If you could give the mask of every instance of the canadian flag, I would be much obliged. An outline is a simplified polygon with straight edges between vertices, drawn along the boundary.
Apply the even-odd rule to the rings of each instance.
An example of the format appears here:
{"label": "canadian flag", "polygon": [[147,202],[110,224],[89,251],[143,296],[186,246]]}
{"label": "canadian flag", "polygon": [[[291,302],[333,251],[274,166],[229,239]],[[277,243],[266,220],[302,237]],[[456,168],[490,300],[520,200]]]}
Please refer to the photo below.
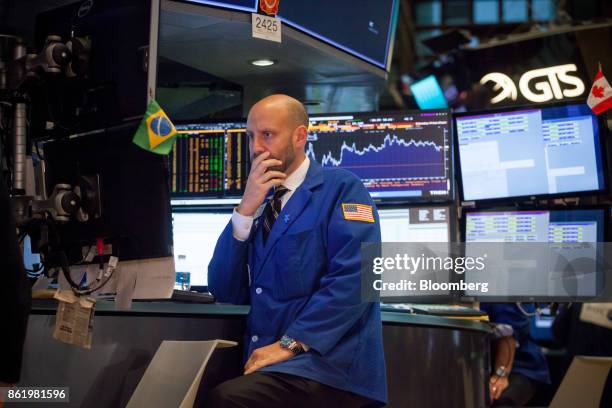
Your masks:
{"label": "canadian flag", "polygon": [[612,88],[604,76],[600,67],[596,75],[587,100],[587,103],[596,115],[598,115],[612,108]]}

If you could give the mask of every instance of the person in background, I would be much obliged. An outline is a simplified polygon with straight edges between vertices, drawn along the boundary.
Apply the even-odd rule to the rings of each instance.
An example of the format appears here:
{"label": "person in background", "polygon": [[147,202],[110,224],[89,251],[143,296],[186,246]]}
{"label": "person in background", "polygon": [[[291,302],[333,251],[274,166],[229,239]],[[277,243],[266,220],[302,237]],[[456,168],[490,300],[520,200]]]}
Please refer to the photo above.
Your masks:
{"label": "person in background", "polygon": [[1,176],[0,179],[0,325],[2,334],[0,336],[0,387],[12,386],[19,381],[21,368],[23,347],[30,307],[30,286],[24,269],[21,251],[19,247],[9,194]]}
{"label": "person in background", "polygon": [[550,383],[548,366],[546,360],[539,347],[530,336],[530,317],[523,313],[516,304],[496,303],[481,304],[481,309],[487,313],[491,322],[496,323],[493,357],[493,371],[490,379],[489,390],[493,407],[524,406],[534,395],[539,387]]}

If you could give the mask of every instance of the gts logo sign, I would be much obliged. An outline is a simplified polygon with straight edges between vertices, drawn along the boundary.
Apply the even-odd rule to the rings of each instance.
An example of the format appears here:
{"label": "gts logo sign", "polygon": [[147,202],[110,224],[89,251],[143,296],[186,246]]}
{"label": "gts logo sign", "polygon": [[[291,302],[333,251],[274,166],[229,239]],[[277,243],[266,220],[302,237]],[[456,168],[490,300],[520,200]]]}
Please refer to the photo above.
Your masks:
{"label": "gts logo sign", "polygon": [[[585,90],[585,86],[580,78],[569,73],[577,71],[576,64],[561,65],[527,71],[520,77],[519,84],[519,89],[523,97],[528,100],[535,103],[546,102],[555,99],[571,98],[580,96]],[[493,104],[498,103],[506,99],[516,100],[518,95],[517,89],[511,78],[502,73],[496,72],[485,74],[480,80],[480,84],[484,85],[488,82],[494,82],[493,90],[500,92],[489,101]],[[571,85],[571,88],[562,89],[561,84]]]}

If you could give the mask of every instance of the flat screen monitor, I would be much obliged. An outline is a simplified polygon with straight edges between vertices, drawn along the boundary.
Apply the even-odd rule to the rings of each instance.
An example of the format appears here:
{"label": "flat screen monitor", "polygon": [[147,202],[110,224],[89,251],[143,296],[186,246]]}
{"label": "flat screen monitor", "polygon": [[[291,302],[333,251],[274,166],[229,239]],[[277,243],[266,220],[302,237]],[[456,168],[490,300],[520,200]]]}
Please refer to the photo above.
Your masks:
{"label": "flat screen monitor", "polygon": [[248,142],[246,136],[246,124],[242,121],[229,121],[216,123],[184,123],[176,125],[178,136],[175,146],[170,155],[170,166],[171,170],[170,187],[174,205],[175,200],[186,202],[190,200],[239,198],[243,193],[248,175]]}
{"label": "flat screen monitor", "polygon": [[540,196],[553,196],[600,191],[605,189],[604,167],[600,136],[601,128],[597,118],[586,104],[565,104],[556,106],[507,109],[477,113],[464,113],[456,115],[454,120],[460,167],[460,182],[463,201],[488,200]]}
{"label": "flat screen monitor", "polygon": [[190,272],[190,285],[195,286],[208,286],[208,265],[212,257],[218,238],[231,219],[232,213],[228,212],[202,212],[198,213],[192,212],[174,212],[172,215],[175,267],[176,272]]}
{"label": "flat screen monitor", "polygon": [[[231,220],[232,213],[228,212],[180,212],[174,211],[172,217],[175,266],[177,272],[189,272],[191,286],[207,286],[207,269],[217,241],[223,230]],[[382,242],[448,242],[450,237],[449,207],[415,207],[398,209],[379,209],[382,237]]]}
{"label": "flat screen monitor", "polygon": [[447,201],[452,199],[451,153],[450,114],[447,110],[388,113],[380,112],[341,114],[311,117],[306,151],[308,156],[325,167],[342,168],[351,171],[360,177],[373,198],[377,200],[416,201]]}
{"label": "flat screen monitor", "polygon": [[337,0],[333,1],[319,0],[284,0],[280,3],[278,16],[283,23],[305,32],[344,51],[354,55],[383,69],[388,69],[393,46],[393,40],[399,7],[399,0],[381,0],[377,1],[361,0]]}
{"label": "flat screen monitor", "polygon": [[448,242],[451,240],[450,215],[450,211],[449,207],[412,207],[410,208],[378,209],[378,213],[380,218],[381,234],[382,242]]}
{"label": "flat screen monitor", "polygon": [[465,227],[466,256],[480,256],[485,253],[496,257],[486,260],[490,267],[483,270],[473,269],[465,273],[466,282],[488,282],[489,288],[488,292],[469,291],[464,294],[482,299],[489,297],[529,301],[544,301],[548,299],[566,300],[597,296],[603,286],[604,272],[600,265],[603,257],[603,245],[607,221],[606,208],[585,208],[581,209],[530,209],[506,211],[474,211],[465,213]]}
{"label": "flat screen monitor", "polygon": [[[57,226],[61,249],[65,251],[71,264],[83,262],[83,250],[95,246],[97,238],[101,238],[112,247],[112,252],[120,261],[170,257],[172,253],[171,218],[170,197],[168,186],[167,162],[165,157],[148,152],[133,144],[132,139],[138,127],[138,123],[103,130],[99,133],[63,140],[51,141],[44,144],[44,156],[46,164],[45,178],[48,196],[57,184],[67,184],[81,188],[81,203],[84,208],[89,208],[90,217],[84,223],[71,218],[69,222]],[[95,192],[95,185],[99,185],[99,194]],[[96,211],[90,210],[99,207]]]}
{"label": "flat screen monitor", "polygon": [[[450,206],[412,206],[400,208],[378,208],[381,230],[381,255],[386,258],[394,258],[399,255],[406,254],[413,256],[419,256],[423,255],[447,257],[450,249],[449,244],[452,240],[454,218]],[[393,303],[416,302],[420,303],[443,302],[447,301],[451,292],[447,290],[419,290],[410,289],[402,290],[380,290],[380,299],[386,303]],[[380,278],[384,282],[392,283],[407,280],[417,282],[422,278],[441,283],[449,281],[450,276],[448,271],[424,272],[416,277],[403,270],[386,271]]]}

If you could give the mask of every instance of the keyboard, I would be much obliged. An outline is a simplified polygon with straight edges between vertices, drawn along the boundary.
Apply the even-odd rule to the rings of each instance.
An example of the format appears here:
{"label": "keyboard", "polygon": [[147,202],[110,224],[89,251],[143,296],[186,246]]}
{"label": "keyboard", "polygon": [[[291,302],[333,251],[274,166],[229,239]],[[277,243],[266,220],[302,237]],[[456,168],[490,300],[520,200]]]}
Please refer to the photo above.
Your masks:
{"label": "keyboard", "polygon": [[178,290],[174,289],[173,292],[172,297],[167,300],[179,302],[202,303],[215,303],[215,299],[213,295],[209,293],[203,293],[190,291]]}
{"label": "keyboard", "polygon": [[381,303],[381,311],[398,312],[439,316],[468,317],[477,317],[486,316],[486,313],[479,310],[463,306],[453,305],[420,304],[412,304],[408,303],[400,304],[389,304]]}

